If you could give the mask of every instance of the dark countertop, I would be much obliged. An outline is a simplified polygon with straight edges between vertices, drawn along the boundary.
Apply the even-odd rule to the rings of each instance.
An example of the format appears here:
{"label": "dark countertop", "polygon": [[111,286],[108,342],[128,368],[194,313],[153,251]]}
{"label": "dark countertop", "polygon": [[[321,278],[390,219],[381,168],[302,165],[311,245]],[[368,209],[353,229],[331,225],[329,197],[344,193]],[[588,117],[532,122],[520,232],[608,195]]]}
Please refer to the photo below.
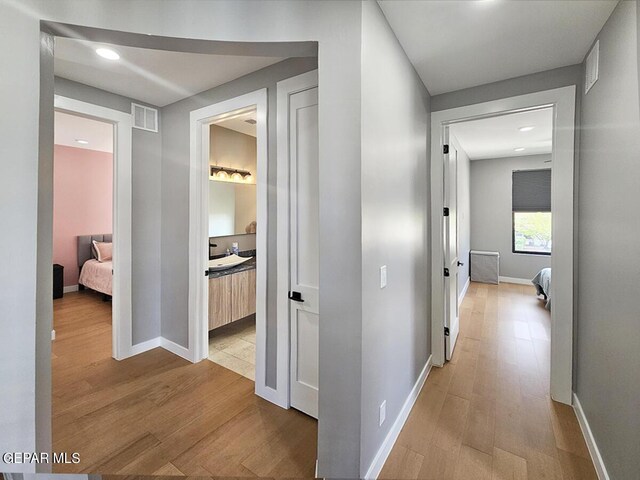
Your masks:
{"label": "dark countertop", "polygon": [[225,270],[221,270],[215,271],[209,268],[209,279],[216,278],[237,273],[254,269],[256,269],[256,258],[254,255],[251,259],[241,264],[231,268]]}

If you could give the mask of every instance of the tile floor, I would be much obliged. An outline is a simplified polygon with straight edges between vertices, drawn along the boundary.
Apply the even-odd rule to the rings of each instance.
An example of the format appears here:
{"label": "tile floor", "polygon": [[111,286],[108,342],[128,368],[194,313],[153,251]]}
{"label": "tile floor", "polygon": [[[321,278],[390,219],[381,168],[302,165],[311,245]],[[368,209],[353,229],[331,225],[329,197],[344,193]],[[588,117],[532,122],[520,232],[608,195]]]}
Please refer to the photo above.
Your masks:
{"label": "tile floor", "polygon": [[247,317],[209,332],[209,360],[249,379],[255,381],[255,348],[256,334],[255,315]]}

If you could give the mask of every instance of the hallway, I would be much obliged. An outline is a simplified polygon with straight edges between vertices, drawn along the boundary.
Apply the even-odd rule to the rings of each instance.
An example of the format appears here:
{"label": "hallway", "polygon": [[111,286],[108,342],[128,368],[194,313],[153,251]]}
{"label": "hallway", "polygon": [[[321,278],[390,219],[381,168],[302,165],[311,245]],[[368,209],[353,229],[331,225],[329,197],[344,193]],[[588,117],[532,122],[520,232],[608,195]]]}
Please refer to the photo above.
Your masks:
{"label": "hallway", "polygon": [[93,291],[66,294],[54,303],[55,340],[52,345],[52,385],[53,449],[57,452],[79,452],[80,464],[59,464],[54,466],[54,473],[92,473],[125,475],[230,476],[313,477],[317,447],[317,421],[295,410],[285,410],[254,395],[254,382],[210,361],[193,364],[161,348],[157,348],[121,361],[111,358],[111,305]]}
{"label": "hallway", "polygon": [[452,361],[441,368],[432,368],[425,385],[382,471],[380,478],[431,479],[536,479],[590,480],[597,477],[575,415],[571,407],[551,401],[549,397],[550,343],[550,316],[536,296],[533,286],[506,284],[495,285],[471,283],[461,307],[460,334]]}

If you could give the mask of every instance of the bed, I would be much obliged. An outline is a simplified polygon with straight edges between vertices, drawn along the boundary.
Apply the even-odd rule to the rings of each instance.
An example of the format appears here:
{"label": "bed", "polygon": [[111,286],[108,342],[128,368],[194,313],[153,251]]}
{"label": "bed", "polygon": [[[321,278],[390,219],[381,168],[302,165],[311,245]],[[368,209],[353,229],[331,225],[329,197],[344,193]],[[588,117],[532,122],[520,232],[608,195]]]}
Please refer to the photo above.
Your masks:
{"label": "bed", "polygon": [[88,288],[101,293],[108,297],[112,295],[112,276],[113,265],[111,260],[100,262],[96,259],[93,249],[93,241],[100,242],[112,242],[112,234],[99,234],[93,235],[77,236],[77,258],[80,271],[79,284],[80,289]]}
{"label": "bed", "polygon": [[533,285],[536,287],[536,291],[537,295],[542,295],[546,301],[546,305],[545,306],[547,310],[551,310],[551,299],[550,295],[551,281],[551,268],[544,268],[538,272],[538,273],[532,280]]}

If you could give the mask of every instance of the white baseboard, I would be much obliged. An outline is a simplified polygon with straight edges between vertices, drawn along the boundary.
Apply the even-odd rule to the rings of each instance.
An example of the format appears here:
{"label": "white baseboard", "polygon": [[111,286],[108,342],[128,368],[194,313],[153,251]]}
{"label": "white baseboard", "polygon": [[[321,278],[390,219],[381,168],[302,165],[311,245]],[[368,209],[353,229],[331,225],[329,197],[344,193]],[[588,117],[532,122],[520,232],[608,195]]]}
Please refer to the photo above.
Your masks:
{"label": "white baseboard", "polygon": [[79,286],[77,285],[71,285],[69,286],[64,286],[63,289],[63,293],[66,293],[75,292],[79,290]]}
{"label": "white baseboard", "polygon": [[532,286],[533,285],[530,279],[515,278],[513,277],[499,276],[499,282],[504,283],[520,284],[524,285],[528,285]]}
{"label": "white baseboard", "polygon": [[146,341],[132,346],[131,349],[131,355],[129,356],[134,356],[139,354],[161,346],[161,337],[157,337]]}
{"label": "white baseboard", "polygon": [[468,277],[466,282],[461,293],[460,294],[458,300],[458,305],[460,306],[466,295],[468,289],[470,285],[470,277]]}
{"label": "white baseboard", "polygon": [[573,407],[575,412],[584,437],[599,480],[611,480],[608,474],[604,463],[585,415],[579,400],[575,393],[573,395]]}
{"label": "white baseboard", "polygon": [[160,346],[174,354],[179,356],[193,363],[193,359],[188,349],[169,340],[161,336],[161,341]]}
{"label": "white baseboard", "polygon": [[419,376],[395,421],[378,451],[364,477],[366,479],[377,479],[412,409],[425,382],[432,366],[432,358],[430,355],[428,360]]}

